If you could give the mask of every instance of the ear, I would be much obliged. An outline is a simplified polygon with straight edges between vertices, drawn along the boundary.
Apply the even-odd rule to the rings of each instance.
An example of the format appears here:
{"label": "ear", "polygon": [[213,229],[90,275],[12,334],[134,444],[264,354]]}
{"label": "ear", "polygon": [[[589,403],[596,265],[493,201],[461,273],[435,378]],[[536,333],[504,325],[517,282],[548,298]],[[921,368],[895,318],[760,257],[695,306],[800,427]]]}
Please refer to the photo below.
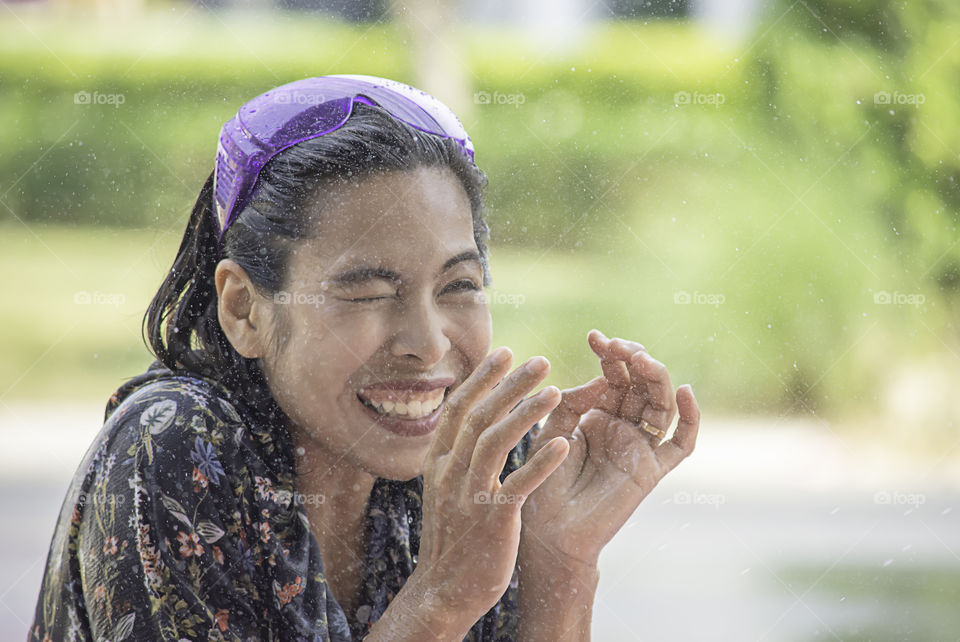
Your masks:
{"label": "ear", "polygon": [[264,357],[270,330],[271,316],[268,301],[258,294],[244,269],[231,259],[223,259],[218,264],[215,271],[215,282],[218,298],[218,319],[227,338],[241,356],[252,359]]}

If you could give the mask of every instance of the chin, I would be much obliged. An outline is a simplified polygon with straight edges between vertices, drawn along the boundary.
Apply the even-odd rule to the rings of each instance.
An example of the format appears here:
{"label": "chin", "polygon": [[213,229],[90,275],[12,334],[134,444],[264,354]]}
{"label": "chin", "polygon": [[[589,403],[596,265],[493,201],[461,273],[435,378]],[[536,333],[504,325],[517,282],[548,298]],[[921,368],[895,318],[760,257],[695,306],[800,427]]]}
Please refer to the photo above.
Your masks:
{"label": "chin", "polygon": [[367,471],[373,476],[396,481],[408,481],[423,474],[423,456],[426,452],[425,448],[421,457],[399,456],[385,453],[378,461],[368,461]]}
{"label": "chin", "polygon": [[417,468],[397,468],[381,469],[377,472],[372,473],[376,476],[395,481],[405,482],[413,479],[423,474],[422,466]]}

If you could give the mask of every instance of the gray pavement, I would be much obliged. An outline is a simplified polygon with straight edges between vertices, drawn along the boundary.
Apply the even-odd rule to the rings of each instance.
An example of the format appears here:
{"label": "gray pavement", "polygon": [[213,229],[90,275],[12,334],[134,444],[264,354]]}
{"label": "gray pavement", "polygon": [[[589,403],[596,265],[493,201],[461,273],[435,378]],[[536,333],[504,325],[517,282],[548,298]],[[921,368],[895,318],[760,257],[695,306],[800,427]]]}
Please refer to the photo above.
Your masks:
{"label": "gray pavement", "polygon": [[[593,620],[593,639],[603,641],[652,640],[755,640],[792,642],[830,640],[960,640],[960,620],[954,613],[960,592],[960,453],[956,448],[931,461],[910,461],[880,447],[870,449],[838,436],[819,422],[753,418],[706,421],[695,453],[656,488],[604,552]],[[50,406],[0,405],[0,435],[5,445],[0,460],[0,640],[24,640],[32,616],[49,542],[68,481],[100,425],[103,405]]]}

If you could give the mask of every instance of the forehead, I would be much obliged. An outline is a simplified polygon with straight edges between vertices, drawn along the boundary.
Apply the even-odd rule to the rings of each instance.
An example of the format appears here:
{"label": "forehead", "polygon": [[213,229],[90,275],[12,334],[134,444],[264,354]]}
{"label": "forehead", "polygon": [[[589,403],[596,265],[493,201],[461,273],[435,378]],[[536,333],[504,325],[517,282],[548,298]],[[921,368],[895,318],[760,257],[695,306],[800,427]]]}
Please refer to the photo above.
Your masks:
{"label": "forehead", "polygon": [[447,168],[420,168],[410,171],[393,171],[375,174],[357,183],[347,183],[318,194],[318,220],[315,237],[306,243],[306,260],[318,262],[313,266],[328,271],[360,262],[387,262],[392,265],[431,268],[466,250],[476,250],[469,199],[459,180]]}

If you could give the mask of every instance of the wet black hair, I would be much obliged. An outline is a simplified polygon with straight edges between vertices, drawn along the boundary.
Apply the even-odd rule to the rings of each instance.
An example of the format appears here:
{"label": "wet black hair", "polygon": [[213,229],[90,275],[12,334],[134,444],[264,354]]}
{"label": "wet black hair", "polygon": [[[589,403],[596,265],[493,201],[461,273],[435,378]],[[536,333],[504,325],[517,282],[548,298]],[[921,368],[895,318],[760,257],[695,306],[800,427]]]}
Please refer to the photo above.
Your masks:
{"label": "wet black hair", "polygon": [[408,171],[423,167],[448,168],[457,178],[468,196],[472,213],[474,236],[483,267],[483,284],[490,285],[487,245],[489,230],[485,221],[482,193],[488,182],[485,173],[472,163],[455,141],[416,130],[379,107],[357,104],[346,124],[331,133],[296,144],[273,157],[260,172],[250,202],[227,228],[218,254],[219,225],[214,212],[212,172],[205,182],[194,206],[175,259],[143,317],[144,340],[158,360],[174,372],[181,371],[216,380],[230,390],[239,393],[249,407],[272,415],[278,409],[268,388],[259,359],[246,359],[235,350],[220,326],[214,274],[219,260],[229,258],[242,267],[259,293],[270,298],[283,287],[291,255],[298,242],[309,239],[316,229],[316,211],[322,218],[324,188],[346,180],[357,182],[373,174],[393,170]]}

